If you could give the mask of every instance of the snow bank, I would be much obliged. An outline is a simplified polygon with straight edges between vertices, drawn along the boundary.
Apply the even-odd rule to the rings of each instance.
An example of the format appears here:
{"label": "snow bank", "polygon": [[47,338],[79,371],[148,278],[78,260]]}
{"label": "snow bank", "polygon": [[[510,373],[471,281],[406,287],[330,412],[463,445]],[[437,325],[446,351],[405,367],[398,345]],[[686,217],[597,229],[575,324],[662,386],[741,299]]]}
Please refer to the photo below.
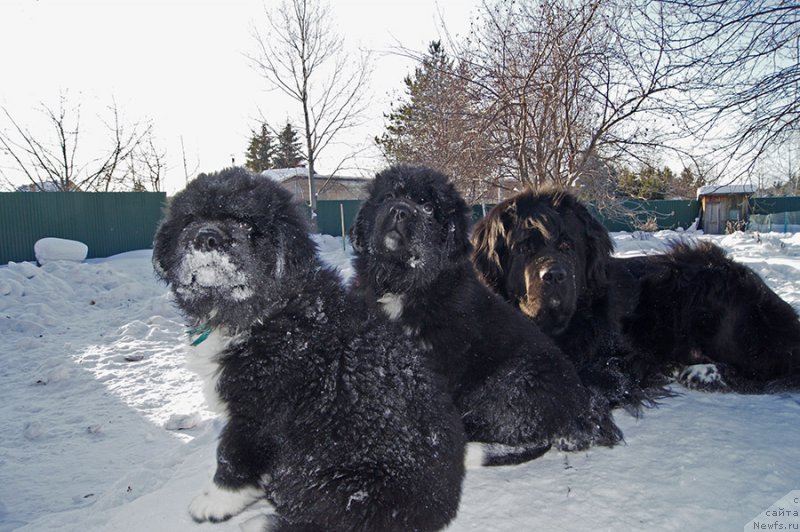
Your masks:
{"label": "snow bank", "polygon": [[[0,267],[1,390],[0,413],[0,532],[83,531],[153,532],[182,530],[238,532],[270,509],[265,502],[226,523],[196,525],[185,508],[213,473],[216,439],[223,422],[204,406],[199,379],[184,367],[185,326],[165,287],[153,274],[149,250],[82,262],[55,261],[38,268],[30,262]],[[575,454],[551,451],[538,460],[519,466],[472,469],[467,473],[459,515],[447,532],[515,532],[523,530],[740,530],[755,518],[772,516],[768,510],[798,487],[800,476],[800,394],[753,396],[699,393],[676,387],[677,395],[636,419],[620,412],[615,417],[625,435],[625,444],[612,449],[598,448]],[[750,265],[785,299],[800,310],[800,235],[736,233],[722,238],[688,232],[620,233],[613,234],[619,256],[660,252],[672,238],[708,238],[722,245],[730,257]],[[349,250],[343,250],[341,238],[316,237],[320,255],[348,278],[352,275]]]}

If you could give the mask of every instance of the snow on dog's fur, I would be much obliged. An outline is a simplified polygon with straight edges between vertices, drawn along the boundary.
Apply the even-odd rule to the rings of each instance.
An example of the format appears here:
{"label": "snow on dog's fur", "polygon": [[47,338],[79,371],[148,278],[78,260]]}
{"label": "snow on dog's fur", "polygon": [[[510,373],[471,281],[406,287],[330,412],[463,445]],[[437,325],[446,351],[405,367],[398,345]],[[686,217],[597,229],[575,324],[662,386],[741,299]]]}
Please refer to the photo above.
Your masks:
{"label": "snow on dog's fur", "polygon": [[489,443],[484,464],[516,463],[538,457],[551,446],[564,450],[581,450],[593,445],[615,445],[622,437],[611,417],[608,404],[584,387],[570,362],[547,336],[521,314],[479,282],[470,262],[468,206],[444,175],[428,168],[400,165],[377,174],[350,234],[355,253],[356,287],[367,301],[403,326],[408,335],[416,340],[449,382],[449,388],[464,419],[467,436],[472,441]]}
{"label": "snow on dog's fur", "polygon": [[155,271],[170,284],[176,301],[191,322],[189,357],[206,380],[206,395],[227,418],[219,440],[217,467],[212,484],[191,503],[189,510],[196,521],[219,521],[230,517],[264,496],[276,507],[271,530],[392,531],[442,529],[457,513],[463,475],[464,437],[460,419],[437,376],[429,370],[419,349],[382,316],[372,314],[344,291],[335,272],[321,265],[299,209],[281,186],[240,169],[231,169],[215,174],[201,175],[173,199],[153,243]]}

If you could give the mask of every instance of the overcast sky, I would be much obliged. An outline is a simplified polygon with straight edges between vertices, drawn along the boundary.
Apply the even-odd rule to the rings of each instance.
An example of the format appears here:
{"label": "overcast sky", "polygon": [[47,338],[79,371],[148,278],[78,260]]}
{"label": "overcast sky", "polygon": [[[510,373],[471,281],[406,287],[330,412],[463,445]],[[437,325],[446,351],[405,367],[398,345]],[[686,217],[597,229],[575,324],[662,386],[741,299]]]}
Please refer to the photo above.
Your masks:
{"label": "overcast sky", "polygon": [[[35,132],[42,120],[36,109],[42,102],[57,108],[59,94],[66,91],[71,103],[81,103],[82,127],[92,128],[92,117],[114,98],[126,122],[152,119],[158,144],[167,150],[168,168],[163,188],[172,193],[185,185],[180,143],[182,136],[190,168],[197,166],[200,171],[213,171],[230,164],[232,155],[242,165],[250,129],[257,127],[261,111],[277,128],[289,117],[299,128],[298,106],[266,88],[264,80],[249,65],[245,55],[256,52],[251,30],[254,24],[265,26],[264,6],[274,6],[279,0],[83,0],[0,0],[0,103],[14,118]],[[362,145],[383,130],[382,113],[388,111],[391,96],[402,92],[402,80],[413,68],[412,62],[392,54],[380,54],[399,45],[421,51],[442,33],[440,16],[451,34],[464,35],[476,2],[470,0],[332,0],[331,9],[346,46],[377,51],[372,87],[374,102],[367,125],[347,142]],[[346,149],[334,148],[318,162],[319,172],[331,171]],[[364,172],[377,170],[381,162],[374,157],[359,160]],[[92,142],[90,132],[82,129],[81,138]],[[0,127],[7,127],[4,115],[0,117]]]}

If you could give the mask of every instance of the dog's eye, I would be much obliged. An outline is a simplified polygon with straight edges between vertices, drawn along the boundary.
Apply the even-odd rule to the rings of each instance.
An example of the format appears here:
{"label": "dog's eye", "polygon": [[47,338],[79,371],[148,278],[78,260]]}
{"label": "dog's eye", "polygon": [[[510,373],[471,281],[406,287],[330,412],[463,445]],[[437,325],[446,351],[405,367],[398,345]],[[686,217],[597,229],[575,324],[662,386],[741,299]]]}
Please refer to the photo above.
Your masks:
{"label": "dog's eye", "polygon": [[434,210],[434,205],[431,203],[424,203],[421,205],[421,209],[426,215],[430,215],[433,214]]}
{"label": "dog's eye", "polygon": [[388,192],[383,195],[380,200],[381,202],[382,203],[390,200],[395,198],[395,194],[392,192]]}
{"label": "dog's eye", "polygon": [[563,242],[559,245],[559,249],[564,252],[567,252],[572,250],[572,244],[569,242]]}
{"label": "dog's eye", "polygon": [[529,240],[527,240],[520,242],[516,243],[513,247],[514,251],[524,254],[533,254],[537,251],[537,247],[535,243]]}

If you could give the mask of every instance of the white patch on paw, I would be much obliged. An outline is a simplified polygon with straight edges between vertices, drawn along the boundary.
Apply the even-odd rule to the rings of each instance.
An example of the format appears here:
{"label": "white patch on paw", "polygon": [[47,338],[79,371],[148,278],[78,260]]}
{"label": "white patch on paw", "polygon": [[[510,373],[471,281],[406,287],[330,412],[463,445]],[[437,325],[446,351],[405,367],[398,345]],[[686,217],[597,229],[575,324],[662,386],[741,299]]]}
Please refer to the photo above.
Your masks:
{"label": "white patch on paw", "polygon": [[723,379],[718,367],[714,364],[696,364],[685,367],[678,377],[679,381],[689,388],[694,389],[723,388],[727,386]]}
{"label": "white patch on paw", "polygon": [[464,461],[464,465],[466,469],[476,469],[482,467],[485,459],[485,444],[477,442],[468,442],[465,450]]}
{"label": "white patch on paw", "polygon": [[404,297],[402,294],[386,293],[377,300],[380,304],[385,314],[393,321],[397,320],[402,315],[403,309],[403,301]]}
{"label": "white patch on paw", "polygon": [[219,487],[212,482],[204,492],[194,498],[189,506],[189,513],[196,522],[203,522],[207,521],[216,522],[224,521],[240,513],[250,505],[263,496],[263,490],[255,487],[248,487],[238,490],[229,490]]}

